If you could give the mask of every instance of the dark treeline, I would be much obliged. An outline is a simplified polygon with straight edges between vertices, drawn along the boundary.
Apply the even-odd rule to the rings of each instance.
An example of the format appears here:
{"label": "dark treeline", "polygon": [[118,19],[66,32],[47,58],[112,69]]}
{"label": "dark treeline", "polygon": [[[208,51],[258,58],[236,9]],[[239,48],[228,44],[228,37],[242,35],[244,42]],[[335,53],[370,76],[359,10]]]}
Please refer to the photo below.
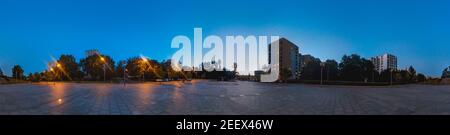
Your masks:
{"label": "dark treeline", "polygon": [[315,58],[308,62],[306,64],[301,70],[300,79],[305,80],[321,80],[321,69],[322,71],[322,79],[325,81],[341,81],[364,82],[391,82],[391,74],[392,76],[392,81],[395,82],[409,83],[412,82],[420,82],[425,81],[426,77],[420,73],[416,73],[416,70],[411,66],[407,69],[401,69],[393,70],[389,69],[385,70],[380,73],[375,70],[375,66],[370,60],[363,58],[356,54],[350,55],[344,55],[339,63],[334,60],[326,60],[323,64],[319,58]]}
{"label": "dark treeline", "polygon": [[146,58],[140,57],[133,57],[126,60],[122,60],[117,62],[112,59],[112,57],[105,55],[92,55],[81,59],[78,63],[73,55],[61,55],[55,64],[49,66],[49,70],[42,72],[28,75],[28,79],[32,81],[121,81],[124,77],[128,80],[143,81],[150,81],[158,79],[173,79],[171,80],[186,79],[192,77],[191,73],[178,72],[172,71],[170,60],[165,60],[160,62]]}
{"label": "dark treeline", "polygon": [[47,70],[41,72],[31,73],[27,76],[24,76],[22,68],[18,65],[13,68],[13,77],[19,80],[40,81],[121,81],[125,78],[131,81],[154,81],[158,79],[173,80],[183,80],[195,78],[216,79],[220,79],[225,80],[234,78],[236,72],[226,71],[214,71],[210,72],[198,71],[182,71],[178,72],[172,69],[171,62],[170,60],[164,60],[160,62],[148,58],[136,56],[125,60],[121,60],[117,62],[112,59],[112,57],[105,55],[92,55],[81,59],[78,63],[73,55],[61,55],[57,61],[49,65]]}
{"label": "dark treeline", "polygon": [[[111,56],[103,55],[92,55],[81,59],[78,63],[73,55],[61,55],[55,62],[48,65],[48,69],[42,72],[31,73],[26,76],[21,66],[15,65],[12,69],[12,78],[16,80],[41,81],[121,81],[124,77],[128,80],[143,81],[152,81],[158,79],[162,79],[173,80],[198,78],[226,80],[237,78],[237,73],[233,70],[223,69],[223,71],[214,71],[210,72],[202,71],[187,71],[177,72],[172,69],[170,60],[157,61],[142,57],[133,57],[126,60],[114,61]],[[416,73],[415,69],[411,66],[406,69],[390,70],[390,69],[380,72],[376,71],[373,64],[370,60],[363,58],[356,54],[351,55],[344,55],[340,61],[330,60],[323,62],[319,59],[314,57],[302,67],[299,76],[301,80],[321,80],[321,76],[324,81],[340,81],[363,82],[390,82],[392,77],[392,82],[409,83],[426,81],[425,75],[420,73]],[[448,69],[444,69],[442,78],[450,76]],[[216,65],[215,61],[198,65],[203,69],[204,64],[209,65]],[[291,76],[291,72],[282,70],[281,75]],[[1,75],[2,78],[9,79],[5,76]]]}

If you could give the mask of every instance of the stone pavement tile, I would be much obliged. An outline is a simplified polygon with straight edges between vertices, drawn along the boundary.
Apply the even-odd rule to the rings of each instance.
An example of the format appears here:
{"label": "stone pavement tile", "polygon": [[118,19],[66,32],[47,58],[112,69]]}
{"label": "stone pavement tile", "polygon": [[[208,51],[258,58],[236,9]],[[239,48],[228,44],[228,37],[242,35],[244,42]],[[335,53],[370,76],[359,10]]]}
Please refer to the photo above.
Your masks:
{"label": "stone pavement tile", "polygon": [[360,114],[364,115],[373,114],[450,114],[450,86],[416,85],[406,85],[391,87],[337,86],[326,86],[295,84],[274,84],[250,82],[232,82],[201,81],[194,83],[169,82],[161,85],[157,83],[135,84],[130,84],[125,88],[118,84],[84,84],[60,83],[53,85],[42,84],[38,85],[29,84],[7,85],[0,85],[0,114],[52,114],[56,115],[65,114],[108,115],[117,115],[174,114],[326,114],[342,114],[347,115]]}

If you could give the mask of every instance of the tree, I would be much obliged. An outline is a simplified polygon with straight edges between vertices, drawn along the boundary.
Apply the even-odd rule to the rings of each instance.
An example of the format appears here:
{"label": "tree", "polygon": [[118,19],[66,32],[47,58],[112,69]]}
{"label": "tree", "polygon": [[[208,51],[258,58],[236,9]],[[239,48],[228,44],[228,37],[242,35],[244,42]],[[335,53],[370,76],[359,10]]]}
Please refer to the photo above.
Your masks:
{"label": "tree", "polygon": [[30,73],[28,76],[28,81],[37,82],[39,82],[41,79],[41,74],[37,72],[33,73],[35,74]]}
{"label": "tree", "polygon": [[72,55],[61,55],[58,61],[59,65],[60,63],[62,67],[60,68],[54,68],[55,70],[59,70],[57,71],[63,74],[60,76],[62,80],[70,81],[73,80],[78,80],[82,78],[82,74],[81,76],[80,71],[79,65],[76,61],[75,57]]}
{"label": "tree", "polygon": [[0,78],[2,78],[6,80],[7,81],[9,81],[8,77],[5,75],[4,75],[2,70],[1,69],[0,67]]}
{"label": "tree", "polygon": [[174,79],[178,79],[183,78],[183,79],[190,78],[192,77],[192,73],[188,71],[184,72],[178,72],[173,69],[172,68],[171,60],[164,60],[166,61],[162,61],[161,64],[164,74],[164,78]]}
{"label": "tree", "polygon": [[381,82],[390,82],[391,78],[391,69],[388,69],[384,70],[380,73],[379,80]]}
{"label": "tree", "polygon": [[337,80],[338,78],[339,71],[338,67],[338,63],[334,60],[326,60],[325,65],[323,70],[325,80]]}
{"label": "tree", "polygon": [[[151,73],[148,75],[152,75],[154,76],[149,78],[155,79],[159,79],[166,78],[163,76],[166,76],[167,72],[166,74],[163,68],[162,63],[157,62],[159,61],[154,60],[150,60],[150,69],[151,70],[147,71]],[[152,73],[154,74],[151,74]]]}
{"label": "tree", "polygon": [[34,75],[35,79],[34,77],[35,81],[41,81],[42,77],[40,73],[35,72]]}
{"label": "tree", "polygon": [[408,71],[410,75],[409,81],[411,82],[415,82],[417,79],[416,71],[411,65],[408,69]]}
{"label": "tree", "polygon": [[135,78],[142,79],[143,76],[146,79],[159,79],[164,77],[166,73],[163,71],[163,67],[160,63],[155,60],[151,60],[147,58],[135,57],[131,57],[133,58],[128,59],[126,63],[126,69],[128,69],[128,72],[130,76],[134,76]]}
{"label": "tree", "polygon": [[122,60],[120,61],[119,61],[116,67],[116,71],[115,69],[116,73],[116,76],[122,78],[124,77],[124,73],[125,69],[126,61]]}
{"label": "tree", "polygon": [[87,74],[91,80],[103,80],[104,76],[104,71],[105,73],[106,80],[107,80],[111,79],[114,75],[115,65],[114,67],[115,62],[113,60],[110,56],[102,55],[94,55],[90,56],[86,57],[88,58],[81,59],[80,64],[82,68],[83,72]]}
{"label": "tree", "polygon": [[284,68],[283,68],[279,71],[281,71],[280,74],[280,78],[281,76],[280,80],[285,81],[289,79],[292,75],[292,74],[291,70]]}
{"label": "tree", "polygon": [[404,82],[402,83],[409,82],[411,78],[411,77],[410,73],[406,70],[399,70],[401,71],[397,71],[396,70],[395,75],[394,77],[396,82]]}
{"label": "tree", "polygon": [[417,81],[420,82],[424,82],[426,79],[425,75],[420,73],[417,75]]}
{"label": "tree", "polygon": [[347,81],[366,81],[370,80],[375,81],[375,77],[376,79],[378,75],[374,69],[375,67],[372,61],[363,58],[356,54],[351,54],[353,55],[344,55],[341,60],[339,64],[340,76],[341,79]]}
{"label": "tree", "polygon": [[349,56],[345,55],[343,56],[340,65],[339,63],[339,67],[341,71],[341,79],[347,81],[362,81],[364,78],[365,77],[364,72],[363,61],[360,56],[356,54],[353,54]]}
{"label": "tree", "polygon": [[301,71],[301,75],[300,78],[306,80],[320,80],[321,70],[321,65],[320,67],[321,60],[317,58],[314,58],[310,60],[312,61],[307,62],[305,66],[303,67]]}
{"label": "tree", "polygon": [[40,75],[42,80],[49,81],[54,81],[56,79],[54,73],[51,72],[53,71],[45,71],[40,74],[42,75]]}
{"label": "tree", "polygon": [[126,63],[126,66],[125,66],[128,71],[128,74],[131,76],[138,76],[142,75],[142,69],[140,68],[143,68],[139,66],[140,64],[140,58],[138,57],[131,57],[133,58],[129,58]]}
{"label": "tree", "polygon": [[27,77],[28,82],[29,81],[34,80],[34,75],[31,73],[29,73]]}
{"label": "tree", "polygon": [[441,79],[442,78],[449,78],[450,77],[450,73],[449,70],[448,72],[449,68],[445,68],[443,72],[442,73]]}
{"label": "tree", "polygon": [[365,80],[366,81],[370,80],[374,81],[376,75],[375,74],[375,67],[373,63],[371,63],[373,62],[364,58],[361,59],[362,63],[362,70],[363,68],[362,74]]}
{"label": "tree", "polygon": [[16,65],[12,68],[13,78],[14,78],[18,80],[21,80],[25,78],[24,75],[24,70],[20,67],[22,66]]}

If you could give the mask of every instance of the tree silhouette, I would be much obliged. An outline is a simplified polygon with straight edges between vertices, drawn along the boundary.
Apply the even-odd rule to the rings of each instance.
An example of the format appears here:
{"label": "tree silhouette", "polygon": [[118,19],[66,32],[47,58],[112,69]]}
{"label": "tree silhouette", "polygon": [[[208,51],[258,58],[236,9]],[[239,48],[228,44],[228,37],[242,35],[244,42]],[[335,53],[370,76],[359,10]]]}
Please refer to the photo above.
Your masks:
{"label": "tree silhouette", "polygon": [[359,55],[355,54],[353,54],[349,56],[345,55],[343,56],[340,65],[339,63],[339,67],[341,71],[341,79],[347,81],[362,81],[364,80],[366,76],[365,77],[364,71],[369,69],[363,69],[366,68],[370,68],[363,65],[365,64]]}
{"label": "tree silhouette", "polygon": [[448,72],[449,68],[445,68],[443,72],[442,73],[441,79],[442,78],[449,78],[450,77],[450,73],[449,70]]}
{"label": "tree silhouette", "polygon": [[312,58],[309,62],[305,63],[305,65],[302,69],[300,78],[306,80],[320,80],[320,75],[321,65],[320,67],[321,60],[317,58]]}
{"label": "tree silhouette", "polygon": [[12,68],[13,78],[14,78],[18,80],[21,80],[25,78],[24,75],[24,71],[21,67],[20,65],[16,65]]}
{"label": "tree silhouette", "polygon": [[325,64],[323,71],[324,74],[323,75],[324,80],[337,80],[338,78],[339,71],[338,67],[338,63],[334,60],[327,60],[326,59]]}
{"label": "tree silhouette", "polygon": [[[104,74],[104,70],[106,74],[105,75],[107,80],[111,79],[114,75],[115,65],[114,67],[114,62],[110,56],[102,55],[94,55],[90,56],[87,56],[89,57],[80,60],[80,64],[82,68],[82,71],[92,80],[103,80]],[[103,60],[101,59],[102,57],[103,59]]]}
{"label": "tree silhouette", "polygon": [[414,67],[410,66],[408,69],[408,71],[410,75],[409,81],[411,82],[415,82],[417,80],[416,69],[415,71]]}
{"label": "tree silhouette", "polygon": [[76,61],[75,57],[72,55],[61,55],[58,61],[62,66],[61,68],[55,68],[53,69],[57,70],[62,73],[61,78],[62,80],[69,81],[74,80],[78,80],[82,78],[82,75],[80,71],[79,65]]}
{"label": "tree silhouette", "polygon": [[426,79],[425,75],[420,73],[417,75],[417,81],[420,82],[424,82]]}
{"label": "tree silhouette", "polygon": [[115,76],[118,77],[123,78],[125,70],[126,61],[122,60],[118,62],[116,68],[115,72],[116,70]]}

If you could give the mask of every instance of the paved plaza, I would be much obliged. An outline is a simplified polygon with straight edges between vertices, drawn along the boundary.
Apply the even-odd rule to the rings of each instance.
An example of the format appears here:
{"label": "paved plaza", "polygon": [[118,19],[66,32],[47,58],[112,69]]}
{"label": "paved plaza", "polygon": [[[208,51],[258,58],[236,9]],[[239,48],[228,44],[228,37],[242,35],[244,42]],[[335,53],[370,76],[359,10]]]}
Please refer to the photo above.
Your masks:
{"label": "paved plaza", "polygon": [[170,115],[179,114],[183,115],[192,114],[252,114],[256,115],[265,114],[294,114],[353,115],[380,114],[384,115],[399,114],[413,115],[432,114],[450,114],[450,86],[440,85],[411,85],[389,86],[328,86],[297,84],[263,83],[239,81],[233,82],[222,82],[203,80],[196,80],[189,82],[167,82],[159,83],[155,82],[138,84],[127,84],[124,88],[124,84],[82,83],[46,83],[0,85],[0,114],[53,115]]}

